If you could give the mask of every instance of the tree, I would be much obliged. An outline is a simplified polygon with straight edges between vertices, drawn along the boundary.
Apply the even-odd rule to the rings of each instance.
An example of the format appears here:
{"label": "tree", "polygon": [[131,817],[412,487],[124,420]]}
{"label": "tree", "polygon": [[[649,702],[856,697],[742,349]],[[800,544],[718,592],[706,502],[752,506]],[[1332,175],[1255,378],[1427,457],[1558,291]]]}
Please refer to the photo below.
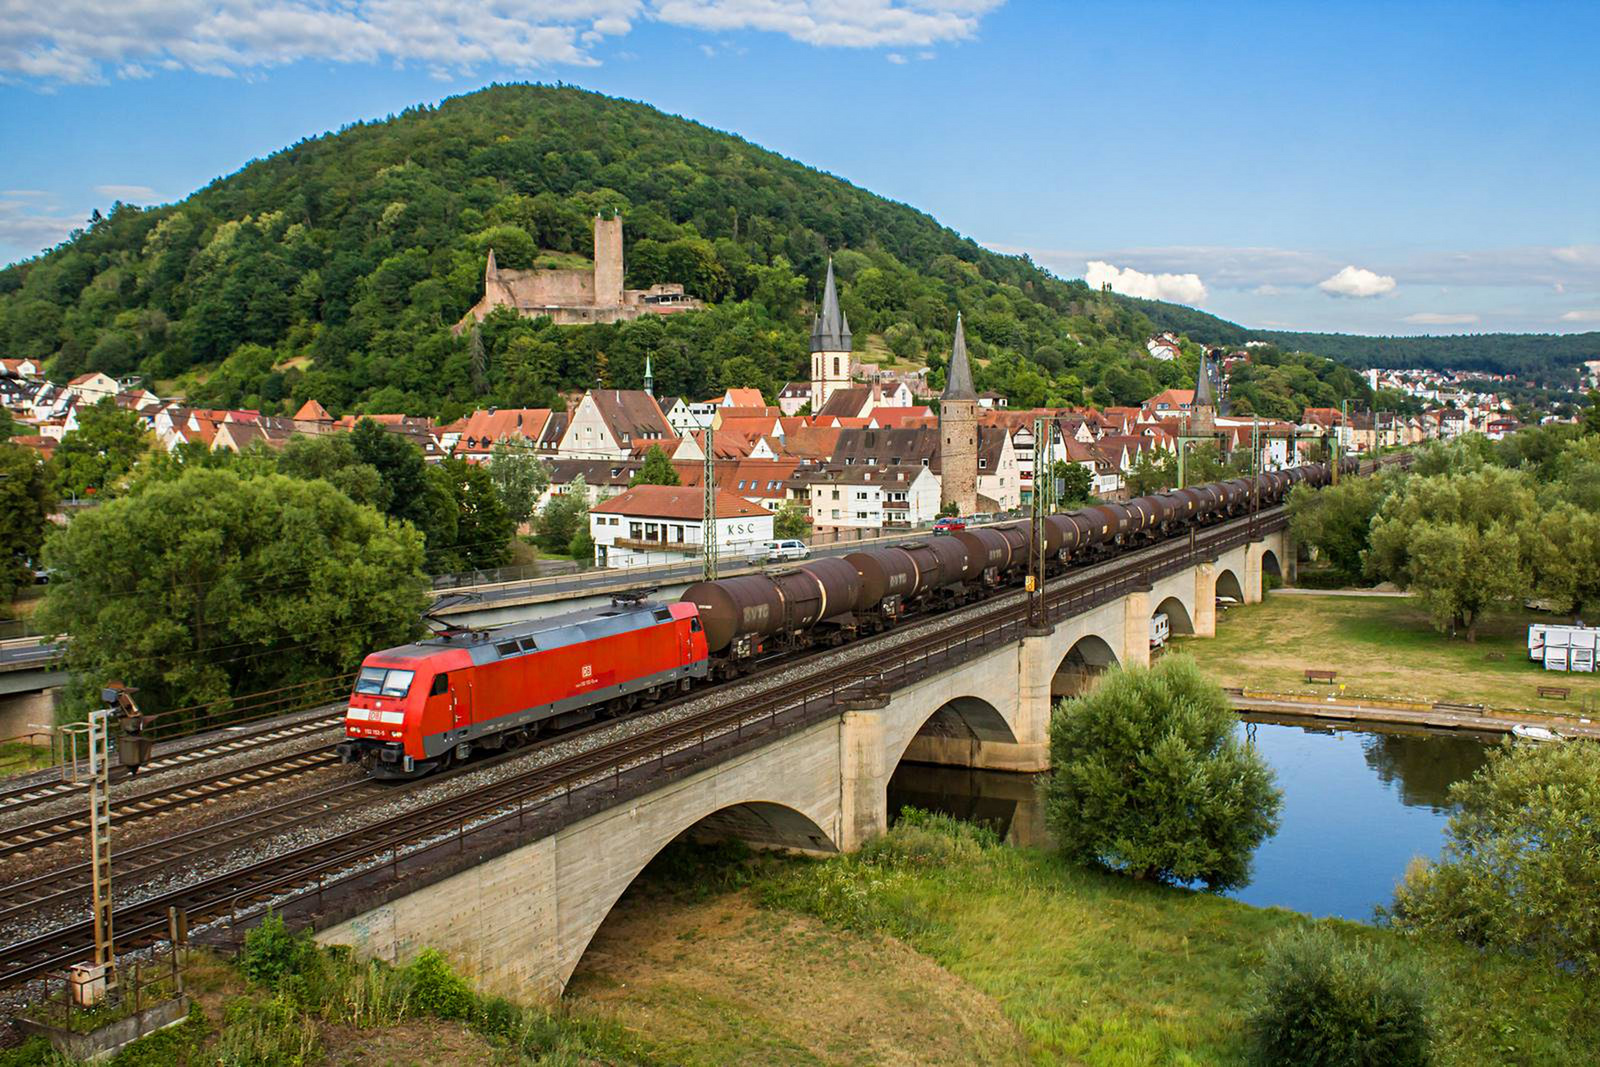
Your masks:
{"label": "tree", "polygon": [[1451,798],[1456,807],[1447,828],[1445,845],[1438,862],[1415,861],[1397,890],[1391,920],[1402,929],[1440,932],[1482,947],[1540,955],[1558,966],[1600,973],[1600,815],[1600,746],[1580,741],[1556,745],[1509,745],[1492,752],[1490,760],[1474,777],[1451,787]]}
{"label": "tree", "polygon": [[942,505],[938,513],[939,517],[959,517],[960,513],[960,509],[959,505],[956,501],[952,500]]}
{"label": "tree", "polygon": [[1382,503],[1372,527],[1365,571],[1372,577],[1386,578],[1415,591],[1440,631],[1460,632],[1472,643],[1483,611],[1518,602],[1534,585],[1529,534],[1537,519],[1537,504],[1524,474],[1484,466],[1468,473],[1427,476],[1412,475]]}
{"label": "tree", "polygon": [[285,444],[278,457],[278,469],[281,474],[304,480],[321,479],[333,485],[357,503],[369,506],[381,511],[387,511],[392,501],[392,493],[375,466],[359,460],[350,434],[331,434],[308,437],[296,435]]}
{"label": "tree", "polygon": [[677,486],[681,484],[679,475],[668,454],[661,446],[653,445],[646,452],[639,470],[630,481],[630,487],[641,484],[671,486]]}
{"label": "tree", "polygon": [[1600,514],[1564,501],[1559,501],[1541,515],[1532,534],[1531,556],[1534,562],[1535,586],[1542,597],[1550,601],[1557,611],[1590,614],[1600,606]]}
{"label": "tree", "polygon": [[1092,494],[1093,486],[1093,475],[1089,468],[1082,463],[1058,461],[1054,465],[1054,477],[1057,495],[1057,505],[1067,507],[1076,507],[1086,505]]}
{"label": "tree", "polygon": [[1276,829],[1281,797],[1266,762],[1237,738],[1237,719],[1220,687],[1205,677],[1189,656],[1168,655],[1156,667],[1114,670],[1090,693],[1059,705],[1052,718],[1050,736],[1053,773],[1046,785],[1046,819],[1064,854],[1075,862],[1120,871],[1141,880],[1204,884],[1219,891],[1248,884],[1252,851]]}
{"label": "tree", "polygon": [[1289,496],[1288,509],[1293,535],[1296,540],[1313,547],[1348,581],[1358,581],[1363,574],[1373,519],[1382,503],[1397,483],[1397,476],[1381,473],[1367,478],[1346,478],[1336,485],[1317,488],[1298,485]]}
{"label": "tree", "polygon": [[567,553],[580,526],[587,526],[588,506],[586,483],[580,474],[572,479],[565,493],[552,494],[540,513],[538,541],[541,547],[552,553]]}
{"label": "tree", "polygon": [[436,517],[435,500],[430,498],[425,462],[420,450],[400,435],[388,432],[371,418],[361,418],[348,436],[355,459],[376,469],[388,498],[384,510],[393,517],[409,521],[427,534]]}
{"label": "tree", "polygon": [[70,636],[67,662],[87,693],[112,678],[137,686],[145,710],[159,712],[336,677],[355,668],[365,653],[404,642],[419,633],[424,600],[421,535],[358,504],[322,481],[298,481],[278,475],[245,479],[231,471],[200,469],[83,513],[46,542],[45,557],[55,574],[38,617],[45,627]]}
{"label": "tree", "polygon": [[781,539],[804,539],[811,533],[811,525],[805,511],[794,501],[786,501],[774,515],[774,537]]}
{"label": "tree", "polygon": [[510,558],[510,540],[515,531],[515,526],[488,471],[480,466],[452,456],[427,469],[427,478],[454,508],[453,537],[447,541],[443,536],[429,543],[429,563],[433,571],[492,568],[505,564]]}
{"label": "tree", "polygon": [[478,396],[486,395],[489,391],[488,366],[488,358],[483,342],[480,328],[475,323],[470,333],[469,350],[469,360],[473,391]]}
{"label": "tree", "polygon": [[1177,482],[1177,460],[1173,453],[1157,448],[1151,448],[1140,451],[1126,477],[1127,490],[1130,496],[1140,496],[1175,487]]}
{"label": "tree", "polygon": [[56,503],[46,467],[34,450],[0,441],[0,547],[0,604],[9,603],[19,586],[32,581],[32,566],[38,562],[48,525],[48,517]]}
{"label": "tree", "polygon": [[17,425],[9,409],[0,404],[0,444],[8,443],[10,437],[17,435],[18,431]]}
{"label": "tree", "polygon": [[1581,421],[1582,432],[1586,435],[1600,434],[1600,390],[1590,389],[1587,394],[1588,405],[1582,410]]}
{"label": "tree", "polygon": [[119,408],[113,399],[108,397],[79,411],[78,427],[64,436],[51,461],[55,471],[55,487],[61,495],[85,496],[104,495],[115,490],[120,479],[130,471],[148,446],[149,436],[137,413]]}
{"label": "tree", "polygon": [[533,513],[537,499],[550,485],[549,471],[536,451],[525,438],[504,438],[492,445],[488,467],[491,479],[512,522],[518,527],[528,522]]}

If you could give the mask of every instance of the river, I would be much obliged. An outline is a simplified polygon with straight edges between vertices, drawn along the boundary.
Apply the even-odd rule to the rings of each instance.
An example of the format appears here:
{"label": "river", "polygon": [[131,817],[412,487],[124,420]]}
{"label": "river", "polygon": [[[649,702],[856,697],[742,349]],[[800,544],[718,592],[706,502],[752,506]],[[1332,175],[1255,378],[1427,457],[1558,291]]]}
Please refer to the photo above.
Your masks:
{"label": "river", "polygon": [[[1252,727],[1254,744],[1273,768],[1284,797],[1280,829],[1256,851],[1250,884],[1228,895],[1256,906],[1278,906],[1314,915],[1370,921],[1376,907],[1390,903],[1393,889],[1413,856],[1437,856],[1450,812],[1448,786],[1471,775],[1487,758],[1482,737],[1383,733],[1260,723]],[[897,770],[889,786],[890,811],[910,805],[987,823],[1015,846],[1048,845],[1036,776],[965,770],[906,763]]]}

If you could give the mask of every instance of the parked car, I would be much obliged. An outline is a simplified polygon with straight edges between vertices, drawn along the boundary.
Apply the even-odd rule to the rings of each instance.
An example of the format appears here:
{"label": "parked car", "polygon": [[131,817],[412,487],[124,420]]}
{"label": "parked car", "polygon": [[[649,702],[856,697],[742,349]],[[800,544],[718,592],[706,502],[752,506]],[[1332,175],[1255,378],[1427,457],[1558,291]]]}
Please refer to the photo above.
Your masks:
{"label": "parked car", "polygon": [[947,534],[966,529],[966,522],[958,517],[946,516],[938,519],[933,526],[933,531],[935,535]]}
{"label": "parked car", "polygon": [[810,555],[809,548],[802,541],[795,539],[784,539],[764,542],[751,553],[751,562],[778,562],[807,559]]}

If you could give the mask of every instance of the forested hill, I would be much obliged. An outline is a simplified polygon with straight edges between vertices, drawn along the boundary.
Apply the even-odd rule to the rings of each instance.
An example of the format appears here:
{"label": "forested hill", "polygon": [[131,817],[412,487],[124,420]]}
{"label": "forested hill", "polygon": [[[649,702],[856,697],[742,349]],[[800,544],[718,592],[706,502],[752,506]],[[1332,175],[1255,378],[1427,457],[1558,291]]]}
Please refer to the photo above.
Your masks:
{"label": "forested hill", "polygon": [[1578,365],[1587,360],[1600,359],[1600,332],[1562,335],[1546,334],[1477,334],[1442,336],[1371,337],[1342,334],[1262,331],[1259,336],[1286,348],[1304,348],[1352,366],[1363,367],[1453,369],[1515,374],[1531,383],[1549,386],[1576,384]]}
{"label": "forested hill", "polygon": [[[283,411],[313,397],[334,411],[404,411],[448,418],[472,406],[548,404],[562,391],[595,385],[637,386],[647,354],[653,361],[658,392],[703,394],[723,385],[757,385],[770,392],[805,369],[810,306],[831,252],[859,349],[932,365],[937,384],[955,310],[964,311],[980,387],[1005,391],[1018,404],[1140,401],[1160,388],[1193,380],[1193,359],[1161,365],[1144,357],[1143,341],[1158,323],[1220,321],[1176,306],[1130,301],[1055,278],[1026,260],[989,252],[923,214],[740,140],[641,105],[566,87],[498,86],[294,145],[212,184],[178,204],[152,209],[120,206],[45,256],[0,271],[0,351],[49,358],[50,375],[61,380],[88,369],[142,374],[153,387],[182,389],[195,402]],[[591,253],[593,214],[614,209],[625,215],[629,286],[676,280],[713,306],[705,312],[610,326],[558,328],[497,313],[483,328],[481,351],[448,330],[480,296],[485,252],[492,246],[501,268],[570,263]],[[1350,372],[1315,361],[1274,396],[1286,415],[1302,403],[1332,403],[1363,388]]]}

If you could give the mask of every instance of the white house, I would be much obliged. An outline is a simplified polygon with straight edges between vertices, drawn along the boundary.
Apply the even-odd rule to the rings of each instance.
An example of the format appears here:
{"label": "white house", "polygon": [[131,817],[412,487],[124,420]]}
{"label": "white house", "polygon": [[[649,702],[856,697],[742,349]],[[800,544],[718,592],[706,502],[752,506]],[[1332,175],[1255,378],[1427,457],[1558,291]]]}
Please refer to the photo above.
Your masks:
{"label": "white house", "polygon": [[116,380],[102,372],[91,372],[74,377],[69,383],[67,388],[70,393],[88,403],[94,403],[104,398],[115,397],[120,390]]}
{"label": "white house", "polygon": [[710,425],[716,412],[717,405],[714,401],[690,402],[684,396],[671,398],[671,403],[663,406],[668,423],[679,437],[685,437],[704,429]]}
{"label": "white house", "polygon": [[940,504],[940,481],[927,466],[901,464],[881,466],[849,466],[819,474],[809,482],[810,515],[814,529],[845,527],[870,528],[917,526],[932,522],[937,517]]}
{"label": "white house", "polygon": [[655,400],[648,392],[634,390],[592,390],[584,396],[572,414],[557,451],[559,456],[566,459],[624,459],[653,442],[657,442],[670,451],[678,436]]}
{"label": "white house", "polygon": [[[623,568],[684,562],[701,554],[704,543],[704,501],[702,489],[695,487],[638,485],[606,500],[590,510],[590,532],[595,545],[595,565]],[[715,536],[719,554],[731,557],[746,557],[758,544],[773,539],[773,513],[732,494],[719,490],[716,495]]]}

